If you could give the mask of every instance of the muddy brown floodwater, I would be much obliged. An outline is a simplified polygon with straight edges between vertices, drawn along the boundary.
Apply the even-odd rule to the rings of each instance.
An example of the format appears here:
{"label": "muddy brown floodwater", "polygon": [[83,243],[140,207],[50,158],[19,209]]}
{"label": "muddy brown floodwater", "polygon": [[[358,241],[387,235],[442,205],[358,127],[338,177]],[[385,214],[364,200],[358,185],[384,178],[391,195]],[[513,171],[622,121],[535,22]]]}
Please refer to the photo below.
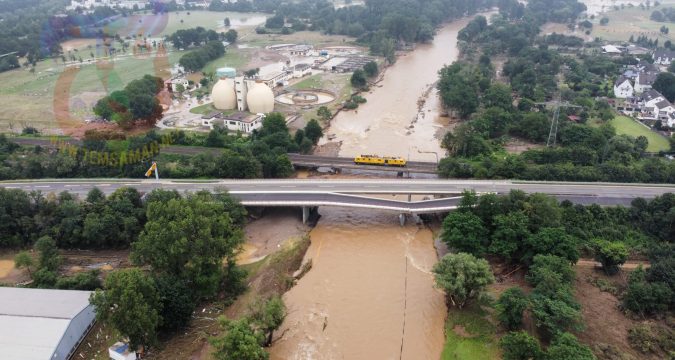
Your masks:
{"label": "muddy brown floodwater", "polygon": [[[470,19],[464,19],[448,24],[439,30],[432,43],[420,45],[413,51],[398,58],[395,64],[387,69],[383,80],[369,93],[363,96],[368,100],[355,111],[345,111],[338,114],[333,120],[326,134],[335,136],[333,141],[342,143],[339,156],[352,156],[371,153],[396,156],[408,157],[412,160],[429,161],[436,161],[436,152],[440,157],[445,153],[440,146],[441,133],[447,128],[449,119],[441,116],[440,102],[435,87],[439,71],[443,66],[456,60],[458,55],[457,44],[457,35]],[[324,137],[322,144],[326,142]]]}
{"label": "muddy brown floodwater", "polygon": [[400,226],[396,214],[349,209],[321,208],[322,218],[310,234],[312,242],[305,257],[312,260],[313,268],[283,297],[288,309],[288,315],[282,326],[275,334],[275,342],[271,350],[271,360],[346,359],[439,359],[443,347],[446,310],[443,293],[433,287],[433,277],[430,271],[437,258],[433,245],[433,236],[431,230],[413,225]]}

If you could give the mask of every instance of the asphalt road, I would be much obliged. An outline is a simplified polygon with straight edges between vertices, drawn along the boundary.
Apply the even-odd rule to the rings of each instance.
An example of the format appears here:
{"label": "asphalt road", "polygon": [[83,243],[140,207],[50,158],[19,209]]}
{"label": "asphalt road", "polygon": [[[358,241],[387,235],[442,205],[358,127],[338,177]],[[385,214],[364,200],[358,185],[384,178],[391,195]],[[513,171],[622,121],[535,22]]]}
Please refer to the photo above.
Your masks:
{"label": "asphalt road", "polygon": [[[95,186],[108,194],[119,188],[127,186],[133,187],[144,193],[149,192],[156,188],[184,191],[226,189],[245,205],[256,206],[346,206],[374,208],[419,213],[453,209],[457,204],[457,197],[463,190],[473,190],[479,193],[507,193],[512,190],[521,190],[528,193],[543,193],[582,204],[619,205],[629,205],[632,200],[638,197],[649,198],[675,191],[675,185],[641,184],[580,183],[461,180],[420,180],[408,179],[386,180],[361,179],[349,180],[315,180],[297,179],[275,180],[224,180],[204,181],[181,180],[94,179],[71,179],[67,180],[43,180],[20,182],[0,182],[0,187],[22,189],[27,191],[38,190],[45,192],[56,192],[67,191],[83,195]],[[404,201],[386,199],[386,194],[412,194],[442,197],[447,198],[408,203]],[[378,197],[366,196],[366,194],[378,194]]]}

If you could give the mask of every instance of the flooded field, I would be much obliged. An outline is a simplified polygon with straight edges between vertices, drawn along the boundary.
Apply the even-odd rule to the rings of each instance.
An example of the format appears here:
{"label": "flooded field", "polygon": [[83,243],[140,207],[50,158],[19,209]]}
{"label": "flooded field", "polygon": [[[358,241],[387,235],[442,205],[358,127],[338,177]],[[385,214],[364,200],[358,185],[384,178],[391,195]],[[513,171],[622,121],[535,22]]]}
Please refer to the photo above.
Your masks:
{"label": "flooded field", "polygon": [[288,316],[282,326],[275,334],[275,344],[271,349],[271,359],[297,360],[315,359],[439,359],[444,339],[443,327],[446,313],[443,293],[433,287],[433,277],[429,271],[437,260],[431,230],[413,225],[401,227],[395,214],[346,209],[320,208],[322,218],[310,234],[312,243],[305,257],[312,259],[313,267],[283,298],[288,308]]}
{"label": "flooded field", "polygon": [[[335,135],[334,142],[342,142],[339,156],[352,156],[369,153],[407,157],[411,160],[436,161],[436,153],[440,157],[445,153],[440,146],[440,140],[448,124],[448,119],[440,116],[440,103],[435,87],[438,76],[438,70],[457,59],[458,53],[456,46],[458,31],[462,29],[469,20],[465,19],[451,23],[440,29],[432,43],[420,45],[413,51],[399,58],[395,64],[387,69],[383,80],[367,94],[363,96],[368,100],[355,111],[342,112],[335,117],[326,133]],[[326,143],[327,139],[322,139],[322,143]]]}

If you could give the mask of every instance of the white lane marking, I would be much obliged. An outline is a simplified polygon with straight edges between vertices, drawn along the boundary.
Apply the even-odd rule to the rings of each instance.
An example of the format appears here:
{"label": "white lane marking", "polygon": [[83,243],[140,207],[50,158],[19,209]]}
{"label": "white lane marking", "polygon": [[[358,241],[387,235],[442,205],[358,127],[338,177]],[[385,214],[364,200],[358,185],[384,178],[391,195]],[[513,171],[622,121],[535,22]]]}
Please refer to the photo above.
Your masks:
{"label": "white lane marking", "polygon": [[297,188],[297,186],[295,185],[283,185],[279,187],[283,188]]}
{"label": "white lane marking", "polygon": [[47,185],[43,185],[39,186],[33,186],[36,188],[48,188],[51,186]]}
{"label": "white lane marking", "polygon": [[108,187],[106,186],[111,186],[111,184],[101,184],[97,186],[105,187],[103,186]]}
{"label": "white lane marking", "polygon": [[82,185],[66,185],[64,186],[68,188],[73,187],[79,187]]}
{"label": "white lane marking", "polygon": [[4,188],[8,189],[19,189],[19,187],[13,187],[12,187],[9,186]]}

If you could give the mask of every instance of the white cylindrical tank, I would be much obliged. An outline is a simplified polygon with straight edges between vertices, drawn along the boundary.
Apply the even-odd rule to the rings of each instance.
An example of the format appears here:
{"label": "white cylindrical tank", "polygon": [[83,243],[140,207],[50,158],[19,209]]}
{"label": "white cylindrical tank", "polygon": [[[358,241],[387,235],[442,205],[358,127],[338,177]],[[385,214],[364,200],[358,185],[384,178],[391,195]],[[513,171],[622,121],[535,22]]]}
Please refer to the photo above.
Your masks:
{"label": "white cylindrical tank", "polygon": [[246,98],[249,112],[254,113],[268,113],[274,111],[274,95],[271,89],[266,85],[260,81],[256,81],[256,82],[252,87],[248,89],[248,93]]}
{"label": "white cylindrical tank", "polygon": [[235,94],[234,80],[223,77],[218,80],[218,82],[213,86],[211,96],[213,100],[214,107],[219,110],[229,110],[236,109],[237,105],[236,92]]}

